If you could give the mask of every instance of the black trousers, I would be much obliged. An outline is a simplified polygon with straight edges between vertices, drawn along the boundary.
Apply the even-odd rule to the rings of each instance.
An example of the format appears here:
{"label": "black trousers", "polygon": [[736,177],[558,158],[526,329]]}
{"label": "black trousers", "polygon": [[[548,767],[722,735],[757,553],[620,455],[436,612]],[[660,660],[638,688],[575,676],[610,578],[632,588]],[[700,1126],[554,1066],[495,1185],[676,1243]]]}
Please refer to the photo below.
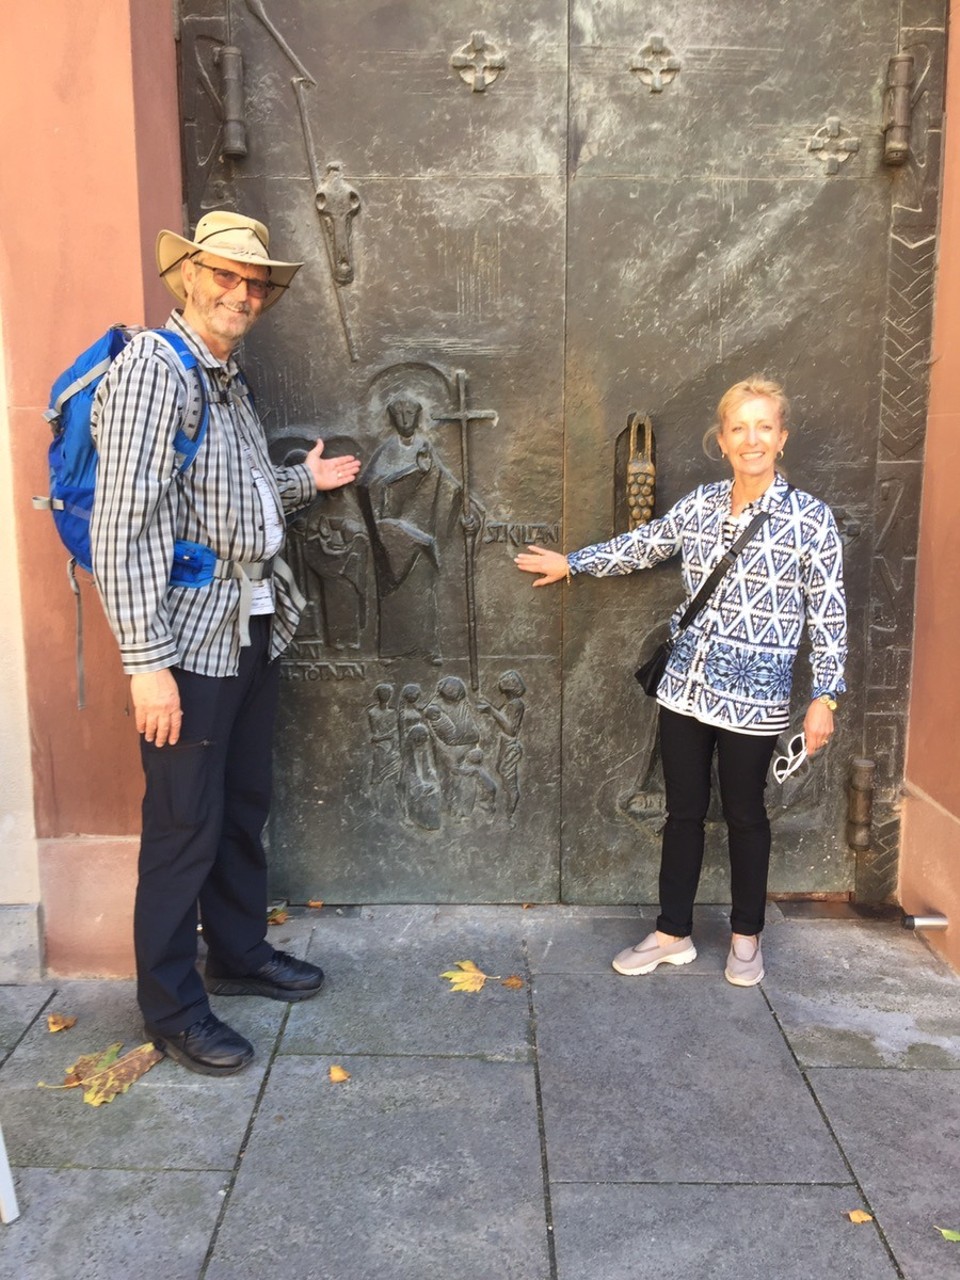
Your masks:
{"label": "black trousers", "polygon": [[251,972],[269,959],[274,949],[266,942],[267,870],[262,835],[270,806],[272,783],[272,745],[279,686],[279,663],[268,661],[271,617],[251,618],[251,645],[241,650],[239,673],[233,677],[208,677],[174,668],[184,717],[177,745],[157,747],[141,739],[141,754],[146,784],[142,810],[142,832],[134,920],[139,1005],[147,1023],[169,1034],[182,1030],[209,1011],[208,999],[196,967],[198,909],[208,950],[235,973]]}
{"label": "black trousers", "polygon": [[665,783],[667,819],[663,834],[659,885],[660,907],[657,929],[682,938],[690,935],[693,921],[693,906],[702,867],[704,848],[704,825],[711,795],[711,765],[716,750],[722,808],[727,827],[731,877],[731,930],[751,936],[763,930],[771,838],[764,802],[765,780],[778,735],[751,735],[718,728],[661,707],[659,722],[661,754]]}

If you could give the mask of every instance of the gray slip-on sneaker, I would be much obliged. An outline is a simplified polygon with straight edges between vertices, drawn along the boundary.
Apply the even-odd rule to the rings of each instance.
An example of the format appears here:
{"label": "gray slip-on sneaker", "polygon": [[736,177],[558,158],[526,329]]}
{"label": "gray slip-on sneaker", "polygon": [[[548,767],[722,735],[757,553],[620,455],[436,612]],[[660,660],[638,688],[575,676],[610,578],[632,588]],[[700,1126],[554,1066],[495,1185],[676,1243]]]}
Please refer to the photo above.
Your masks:
{"label": "gray slip-on sneaker", "polygon": [[752,949],[750,940],[739,940],[739,953],[737,941],[732,940],[724,975],[731,984],[744,987],[754,986],[761,981],[765,974],[759,935],[753,939]]}
{"label": "gray slip-on sneaker", "polygon": [[697,953],[690,937],[680,938],[665,946],[658,944],[656,932],[653,932],[639,943],[620,952],[612,961],[612,966],[618,973],[630,976],[650,973],[663,963],[682,965],[689,963],[696,958]]}

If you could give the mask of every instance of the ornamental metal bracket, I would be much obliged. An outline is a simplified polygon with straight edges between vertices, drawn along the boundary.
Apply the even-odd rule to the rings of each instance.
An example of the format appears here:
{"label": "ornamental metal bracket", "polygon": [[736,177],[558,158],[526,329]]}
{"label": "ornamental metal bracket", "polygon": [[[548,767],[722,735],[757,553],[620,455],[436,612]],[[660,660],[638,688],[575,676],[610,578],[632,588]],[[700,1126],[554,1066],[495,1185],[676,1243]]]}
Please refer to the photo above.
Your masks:
{"label": "ornamental metal bracket", "polygon": [[651,93],[660,93],[674,79],[681,69],[681,62],[672,52],[661,35],[650,35],[647,42],[634,57],[630,70],[638,75],[641,81],[650,88]]}

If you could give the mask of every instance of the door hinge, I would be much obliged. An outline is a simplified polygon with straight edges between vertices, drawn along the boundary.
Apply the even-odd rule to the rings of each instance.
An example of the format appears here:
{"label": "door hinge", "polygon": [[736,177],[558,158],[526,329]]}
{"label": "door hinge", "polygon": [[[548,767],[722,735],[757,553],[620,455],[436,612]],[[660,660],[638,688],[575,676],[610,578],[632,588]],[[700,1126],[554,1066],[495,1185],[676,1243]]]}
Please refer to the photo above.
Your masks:
{"label": "door hinge", "polygon": [[247,154],[247,146],[243,81],[243,51],[237,46],[226,44],[217,47],[214,53],[214,63],[219,67],[221,75],[221,96],[223,127],[223,141],[221,155],[235,159],[243,159]]}
{"label": "door hinge", "polygon": [[914,80],[914,58],[911,54],[898,53],[889,59],[884,100],[884,117],[883,130],[884,138],[883,159],[885,164],[891,166],[903,165],[909,157],[912,110],[912,91]]}

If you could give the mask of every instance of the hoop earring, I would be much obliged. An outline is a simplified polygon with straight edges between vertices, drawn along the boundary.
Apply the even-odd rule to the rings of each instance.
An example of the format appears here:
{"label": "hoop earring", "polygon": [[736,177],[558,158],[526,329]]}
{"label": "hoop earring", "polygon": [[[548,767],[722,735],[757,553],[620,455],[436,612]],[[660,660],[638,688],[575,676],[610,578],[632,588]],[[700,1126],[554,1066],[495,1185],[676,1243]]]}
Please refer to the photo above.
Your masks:
{"label": "hoop earring", "polygon": [[784,456],[784,452],[782,448],[777,454],[777,460],[782,460]]}

